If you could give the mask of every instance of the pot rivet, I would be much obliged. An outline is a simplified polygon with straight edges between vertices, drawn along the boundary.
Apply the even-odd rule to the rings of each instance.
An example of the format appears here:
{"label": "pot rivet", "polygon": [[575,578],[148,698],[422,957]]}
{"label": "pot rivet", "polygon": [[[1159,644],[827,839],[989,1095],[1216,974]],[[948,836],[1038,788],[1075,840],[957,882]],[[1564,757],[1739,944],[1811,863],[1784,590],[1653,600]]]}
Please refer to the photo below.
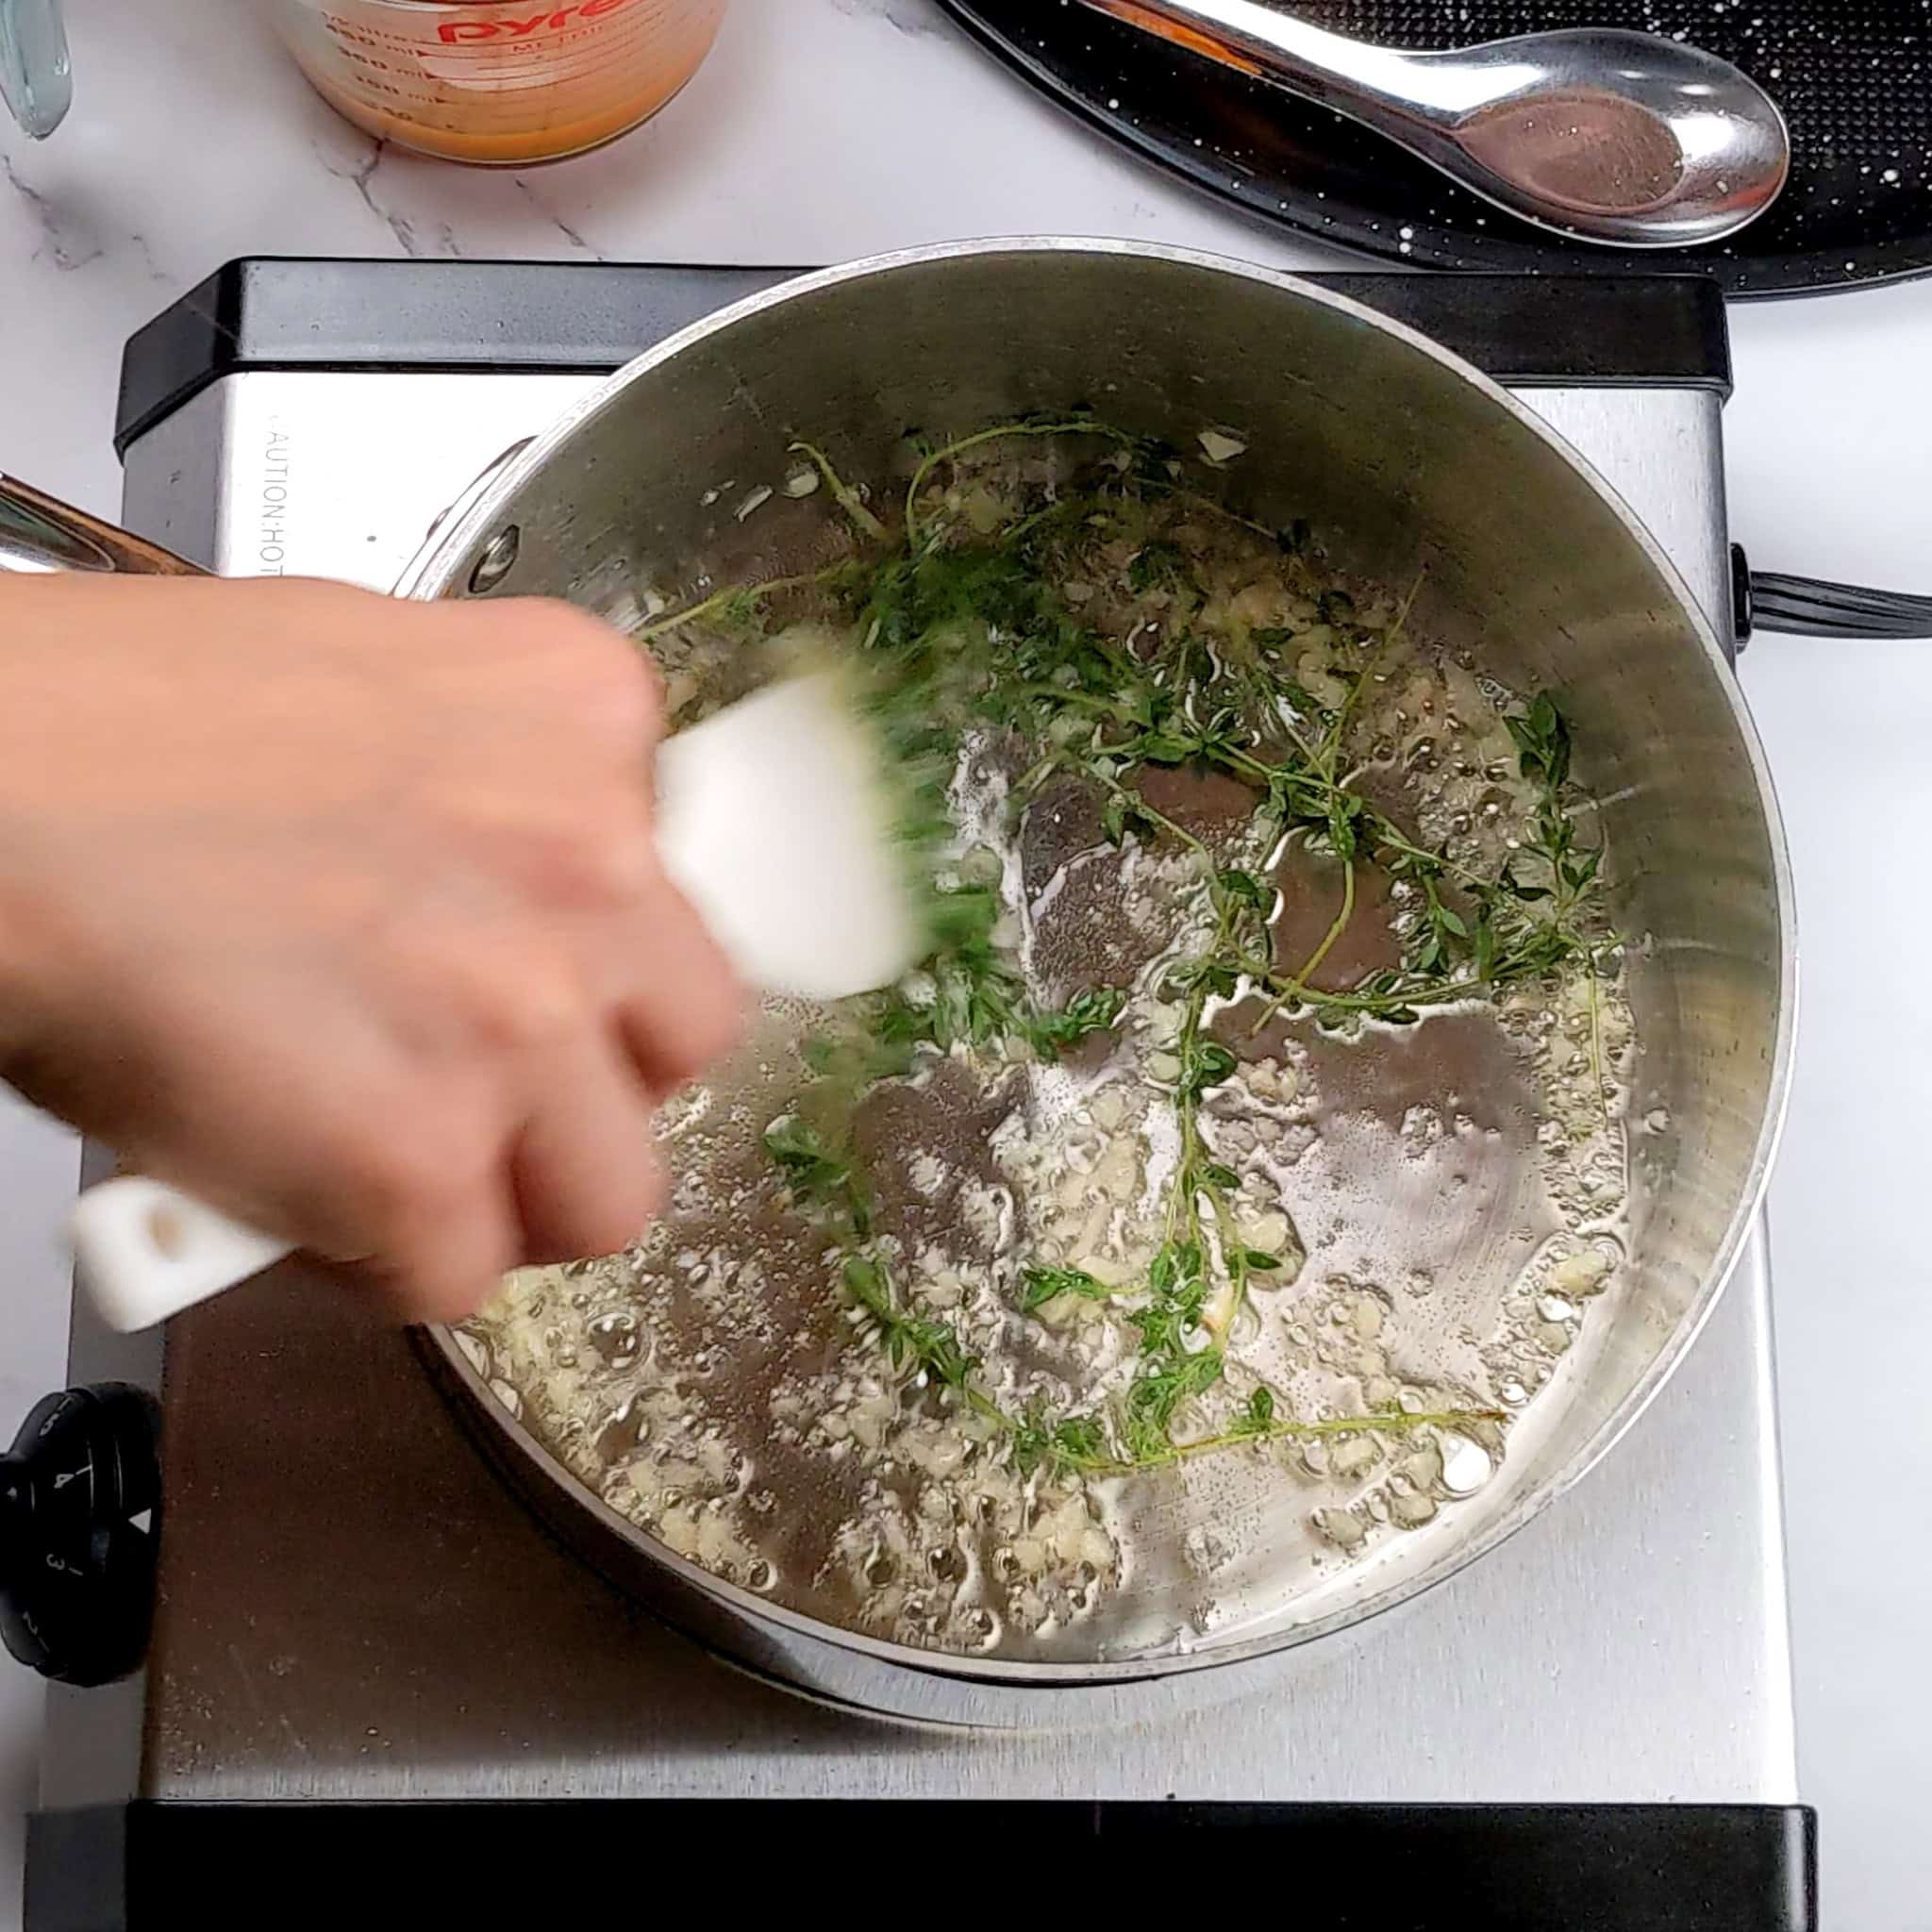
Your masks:
{"label": "pot rivet", "polygon": [[520,527],[510,524],[495,534],[485,546],[471,573],[469,587],[471,592],[480,594],[493,589],[506,576],[516,560],[520,546]]}

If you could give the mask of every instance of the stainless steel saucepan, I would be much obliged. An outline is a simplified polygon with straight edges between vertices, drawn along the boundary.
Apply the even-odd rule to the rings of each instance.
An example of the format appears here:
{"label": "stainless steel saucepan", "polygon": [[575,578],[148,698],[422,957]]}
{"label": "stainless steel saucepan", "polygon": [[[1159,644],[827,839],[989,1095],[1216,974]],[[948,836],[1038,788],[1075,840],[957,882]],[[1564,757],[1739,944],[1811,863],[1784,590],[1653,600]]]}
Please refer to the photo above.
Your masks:
{"label": "stainless steel saucepan", "polygon": [[[795,472],[794,438],[834,452],[849,478],[902,476],[908,426],[942,432],[1077,405],[1191,451],[1204,425],[1238,425],[1246,452],[1215,487],[1263,524],[1307,520],[1343,573],[1405,586],[1426,565],[1409,625],[1514,691],[1558,690],[1576,725],[1579,767],[1615,860],[1615,923],[1630,939],[1627,990],[1641,1050],[1629,1077],[1629,1186],[1621,1266],[1481,1485],[1354,1555],[1309,1567],[1307,1524],[1320,1479],[1307,1471],[1259,1485],[1163,1474],[1150,1501],[1173,1561],[1150,1563],[1132,1617],[1098,1615],[1038,1645],[943,1654],[834,1619],[806,1575],[790,1591],[650,1534],[599,1474],[610,1459],[539,1426],[482,1334],[430,1338],[441,1379],[546,1512],[603,1562],[739,1657],[832,1697],[938,1719],[1041,1722],[1204,1684],[1410,1597],[1496,1545],[1574,1483],[1648,1404],[1695,1338],[1732,1268],[1765,1184],[1790,1065],[1794,969],[1790,880],[1765,764],[1724,649],[1658,547],[1583,460],[1496,385],[1413,332],[1293,277],[1181,251],[1109,242],[1018,241],[936,248],[804,277],[690,328],[615,375],[489,481],[412,567],[400,590],[422,598],[550,592],[621,614],[648,585],[673,595],[814,567],[828,554],[824,497],[778,491],[742,518],[745,492]],[[1507,1205],[1538,1150],[1503,1122],[1473,1191],[1506,1203],[1496,1213],[1435,1212],[1408,1187],[1363,1174],[1344,1241],[1436,1296],[1417,1323],[1473,1324],[1521,1269],[1521,1234]],[[703,1398],[749,1451],[773,1522],[829,1507],[774,1425],[772,1362],[701,1343],[702,1314],[672,1308],[643,1324],[642,1354],[705,1356]],[[556,1348],[587,1330],[617,1389],[641,1349],[609,1276],[556,1278]],[[780,1336],[837,1319],[808,1269],[774,1254],[766,1289]],[[1348,1102],[1357,1159],[1401,1153],[1374,1081]],[[1409,1078],[1448,1091],[1459,1077],[1452,1029],[1416,1028]],[[1244,1554],[1224,1570],[1201,1547],[1225,1531]],[[612,1404],[617,1459],[644,1425]],[[1291,1590],[1270,1568],[1271,1552],[1300,1566]],[[1481,1117],[1491,1097],[1472,1091],[1459,1103]]]}

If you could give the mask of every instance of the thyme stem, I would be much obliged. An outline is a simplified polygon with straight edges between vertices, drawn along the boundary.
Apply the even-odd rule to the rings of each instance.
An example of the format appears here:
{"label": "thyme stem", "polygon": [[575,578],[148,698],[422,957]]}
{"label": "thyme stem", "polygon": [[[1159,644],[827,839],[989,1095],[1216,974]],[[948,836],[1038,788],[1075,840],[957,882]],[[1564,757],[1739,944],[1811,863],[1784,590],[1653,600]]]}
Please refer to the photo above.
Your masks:
{"label": "thyme stem", "polygon": [[1064,421],[1000,425],[953,441],[924,457],[908,488],[905,508],[905,541],[908,551],[920,548],[921,536],[918,502],[935,468],[994,441],[1020,437],[1034,438],[1079,434],[1101,436],[1123,443],[1135,440],[1122,431],[1089,417]]}
{"label": "thyme stem", "polygon": [[803,455],[813,463],[841,508],[864,535],[877,541],[887,541],[886,525],[871,511],[856,490],[846,484],[827,457],[815,444],[798,439],[788,445],[790,452]]}

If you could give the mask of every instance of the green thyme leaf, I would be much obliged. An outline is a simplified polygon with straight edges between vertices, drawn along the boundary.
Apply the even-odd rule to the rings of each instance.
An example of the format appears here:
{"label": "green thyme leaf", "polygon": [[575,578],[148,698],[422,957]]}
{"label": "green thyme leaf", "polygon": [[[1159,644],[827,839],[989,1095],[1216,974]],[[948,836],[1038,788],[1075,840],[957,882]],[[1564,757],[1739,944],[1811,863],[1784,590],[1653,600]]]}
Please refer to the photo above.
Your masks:
{"label": "green thyme leaf", "polygon": [[1264,1385],[1255,1389],[1233,1423],[1230,1432],[1238,1436],[1265,1436],[1272,1431],[1275,1410],[1274,1397],[1271,1390]]}
{"label": "green thyme leaf", "polygon": [[1107,1300],[1114,1291],[1091,1274],[1078,1269],[1058,1267],[1026,1267],[1022,1274],[1022,1290],[1019,1306],[1025,1312],[1031,1312],[1062,1295],[1071,1294],[1092,1300]]}

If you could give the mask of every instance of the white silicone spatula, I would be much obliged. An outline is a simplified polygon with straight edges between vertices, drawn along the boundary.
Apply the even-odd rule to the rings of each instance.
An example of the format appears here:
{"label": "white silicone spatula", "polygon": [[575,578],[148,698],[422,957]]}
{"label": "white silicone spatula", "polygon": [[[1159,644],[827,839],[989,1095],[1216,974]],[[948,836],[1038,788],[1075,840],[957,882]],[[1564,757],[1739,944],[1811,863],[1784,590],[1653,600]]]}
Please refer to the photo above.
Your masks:
{"label": "white silicone spatula", "polygon": [[[833,1000],[888,984],[913,964],[923,946],[904,855],[891,837],[890,800],[870,734],[850,706],[839,673],[816,672],[774,684],[670,740],[659,751],[658,838],[662,859],[747,982],[765,991]],[[246,1278],[288,1254],[288,1244],[242,1226],[194,1199],[151,1179],[127,1175],[84,1191],[70,1224],[81,1274],[106,1321],[123,1332],[147,1327]]]}

